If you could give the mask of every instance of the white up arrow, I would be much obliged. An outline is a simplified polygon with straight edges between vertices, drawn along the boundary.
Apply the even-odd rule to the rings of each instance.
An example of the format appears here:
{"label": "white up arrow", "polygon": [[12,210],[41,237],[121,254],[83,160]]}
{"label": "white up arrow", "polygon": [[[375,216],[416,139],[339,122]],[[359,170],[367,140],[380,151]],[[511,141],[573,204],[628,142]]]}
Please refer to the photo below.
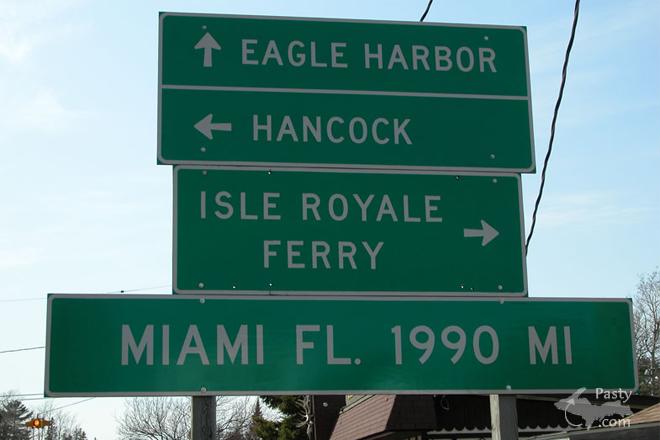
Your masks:
{"label": "white up arrow", "polygon": [[464,237],[482,237],[482,246],[485,246],[491,241],[499,235],[499,232],[482,219],[481,222],[482,229],[464,229]]}
{"label": "white up arrow", "polygon": [[232,123],[212,123],[213,114],[209,114],[194,125],[195,130],[196,129],[206,137],[211,140],[213,139],[213,131],[223,131],[232,132]]}
{"label": "white up arrow", "polygon": [[211,34],[207,32],[197,43],[193,48],[197,50],[200,49],[204,49],[204,54],[203,67],[212,67],[213,63],[212,56],[212,50],[220,50],[221,47]]}

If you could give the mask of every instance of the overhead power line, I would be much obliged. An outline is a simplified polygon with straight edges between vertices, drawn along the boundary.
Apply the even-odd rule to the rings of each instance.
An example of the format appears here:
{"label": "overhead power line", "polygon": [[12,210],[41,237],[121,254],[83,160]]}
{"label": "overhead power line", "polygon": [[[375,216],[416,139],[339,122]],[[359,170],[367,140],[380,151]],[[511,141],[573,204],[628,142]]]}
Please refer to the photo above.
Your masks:
{"label": "overhead power line", "polygon": [[[171,286],[171,284],[164,284],[162,285],[154,286],[150,287],[119,290],[104,292],[106,294],[129,293],[150,290],[165,288]],[[27,351],[31,350],[44,349],[44,346],[37,346],[35,347],[30,347],[14,349],[0,351],[0,354],[12,353],[16,352]],[[0,302],[19,302],[26,301],[45,300],[45,297],[41,297],[39,298],[26,298],[6,299],[0,300]]]}
{"label": "overhead power line", "polygon": [[[53,399],[50,397],[28,397],[30,396],[43,396],[43,393],[31,393],[27,394],[11,394],[6,396],[10,398],[21,397],[19,401],[35,401]],[[46,414],[66,408],[72,406],[80,404],[86,402],[95,398],[96,397],[91,397],[79,401],[64,405],[45,411],[45,415]],[[22,397],[26,395],[27,397]]]}
{"label": "overhead power line", "polygon": [[141,288],[127,289],[119,290],[104,292],[106,294],[127,293],[137,292],[142,291],[158,289],[166,288],[167,287],[171,287],[171,284],[164,284],[166,285],[161,285],[157,286]]}
{"label": "overhead power line", "polygon": [[0,396],[3,396],[11,398],[16,397],[20,397],[39,396],[43,396],[43,392],[38,392],[40,393],[24,393],[14,394],[12,393],[0,394]]}
{"label": "overhead power line", "polygon": [[420,19],[420,22],[423,22],[425,19],[428,13],[433,2],[433,0],[429,0],[429,1],[425,10],[423,14]]}
{"label": "overhead power line", "polygon": [[0,302],[20,302],[31,301],[46,300],[46,297],[33,297],[31,298],[18,298],[4,299],[0,299]]}
{"label": "overhead power line", "polygon": [[16,349],[4,350],[0,351],[0,354],[10,353],[17,352],[34,350],[43,349],[46,347],[44,346],[38,346],[34,347],[29,347]]}
{"label": "overhead power line", "polygon": [[95,397],[90,397],[73,403],[60,406],[61,407],[54,408],[48,411],[46,411],[46,413],[50,413],[56,411],[76,405],[95,399]]}
{"label": "overhead power line", "polygon": [[539,191],[535,203],[530,230],[525,245],[525,254],[527,254],[530,242],[534,232],[540,203],[542,197],[546,179],[546,173],[550,157],[552,152],[559,109],[562,101],[567,75],[567,69],[571,51],[572,50],[575,34],[578,21],[580,0],[576,0],[574,10],[574,15],[571,32],[564,59],[561,82],[558,97],[555,106],[551,126],[551,130],[548,148],[544,161],[541,176],[541,181]]}
{"label": "overhead power line", "polygon": [[[96,398],[97,397],[91,397],[82,400],[50,409],[44,412],[43,414],[47,414],[50,413],[69,407],[83,403]],[[44,400],[53,399],[50,397],[39,397],[35,398],[25,398],[19,399],[22,401],[31,401]],[[18,395],[14,395],[12,397],[16,396]],[[43,395],[43,393],[40,394]]]}
{"label": "overhead power line", "polygon": [[[126,289],[110,291],[103,292],[103,294],[109,294],[130,293],[151,290],[160,289],[164,288],[171,287],[171,284],[166,284],[162,285],[142,288]],[[18,302],[35,301],[39,301],[46,300],[48,297],[33,297],[29,298],[18,298],[0,299],[0,303],[5,302]]]}

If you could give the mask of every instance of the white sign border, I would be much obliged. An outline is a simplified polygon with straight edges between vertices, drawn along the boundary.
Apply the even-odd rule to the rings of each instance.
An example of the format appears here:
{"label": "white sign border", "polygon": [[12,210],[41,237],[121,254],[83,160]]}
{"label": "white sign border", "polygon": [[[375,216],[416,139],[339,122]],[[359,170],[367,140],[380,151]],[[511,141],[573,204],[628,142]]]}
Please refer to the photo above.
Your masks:
{"label": "white sign border", "polygon": [[[247,15],[162,12],[159,15],[158,59],[157,136],[157,160],[159,164],[168,165],[189,165],[210,166],[217,165],[240,166],[263,166],[275,168],[288,167],[323,168],[368,169],[382,169],[412,171],[441,171],[527,173],[536,173],[535,145],[533,123],[529,57],[528,52],[527,29],[522,26],[425,22],[349,19],[340,19],[301,17]],[[467,28],[504,29],[519,30],[523,35],[527,92],[527,97],[490,96],[490,99],[523,99],[528,101],[528,116],[531,154],[529,168],[474,167],[428,166],[365,164],[303,163],[246,161],[194,160],[175,160],[165,159],[162,154],[162,94],[164,89],[175,85],[164,85],[162,81],[162,55],[164,19],[169,16],[223,18],[286,21],[298,21],[344,23],[386,24],[414,26],[458,27]],[[320,93],[355,94],[356,91],[344,90],[310,90],[306,93]],[[386,91],[357,91],[359,93],[392,95],[398,92]],[[436,93],[409,93],[414,96],[435,95],[441,97],[446,94]],[[251,89],[245,87],[220,87],[225,90],[240,90]],[[253,92],[258,89],[271,92],[276,89],[254,88]],[[294,89],[278,88],[282,92]],[[471,95],[476,99],[481,95]],[[218,87],[205,87],[211,89]]]}
{"label": "white sign border", "polygon": [[213,166],[194,166],[182,165],[173,167],[173,216],[172,255],[173,293],[185,295],[195,294],[210,295],[232,295],[236,297],[252,295],[287,296],[304,296],[308,295],[321,296],[364,297],[370,296],[385,297],[401,296],[407,298],[425,296],[461,297],[468,296],[502,296],[503,292],[454,291],[448,292],[390,291],[320,291],[307,290],[301,291],[279,290],[248,290],[234,289],[230,290],[194,289],[179,289],[178,284],[178,276],[177,263],[178,251],[177,247],[178,239],[178,172],[182,170],[213,171],[241,171],[270,172],[333,173],[364,174],[421,175],[427,175],[493,177],[502,177],[513,178],[517,181],[520,234],[523,290],[519,292],[507,293],[511,297],[526,297],[528,293],[528,283],[525,244],[524,212],[523,208],[521,176],[517,174],[499,173],[478,173],[462,172],[458,173],[431,171],[375,170],[312,169],[295,167],[285,168]]}
{"label": "white sign border", "polygon": [[[47,328],[45,352],[44,396],[51,397],[104,397],[179,396],[250,395],[290,395],[313,394],[336,395],[359,394],[390,394],[423,395],[445,394],[456,395],[474,395],[497,394],[511,395],[522,394],[573,394],[577,389],[513,389],[449,390],[434,389],[422,390],[332,390],[318,389],[289,391],[285,390],[265,391],[261,390],[253,391],[238,390],[224,391],[213,390],[209,391],[161,392],[109,392],[83,393],[55,392],[50,389],[50,372],[52,307],[53,301],[59,298],[94,299],[159,299],[186,300],[197,299],[201,301],[229,299],[287,301],[331,300],[344,301],[486,301],[499,301],[501,305],[506,302],[587,302],[591,303],[610,302],[626,303],[628,305],[634,381],[634,388],[622,388],[622,390],[636,392],[639,388],[639,374],[634,339],[632,299],[626,298],[548,297],[531,298],[527,297],[425,297],[411,298],[389,297],[363,297],[359,298],[331,297],[280,297],[272,296],[246,297],[203,295],[161,295],[135,294],[77,294],[49,293],[47,300]],[[585,389],[586,394],[594,394],[596,389]]]}

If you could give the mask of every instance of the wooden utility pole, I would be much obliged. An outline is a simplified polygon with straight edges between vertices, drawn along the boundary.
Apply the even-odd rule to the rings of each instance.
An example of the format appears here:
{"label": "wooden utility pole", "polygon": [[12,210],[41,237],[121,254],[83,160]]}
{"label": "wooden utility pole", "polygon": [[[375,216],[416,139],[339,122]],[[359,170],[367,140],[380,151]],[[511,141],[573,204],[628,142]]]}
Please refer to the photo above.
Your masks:
{"label": "wooden utility pole", "polygon": [[192,397],[192,440],[216,440],[216,400],[215,396],[205,396],[201,397]]}

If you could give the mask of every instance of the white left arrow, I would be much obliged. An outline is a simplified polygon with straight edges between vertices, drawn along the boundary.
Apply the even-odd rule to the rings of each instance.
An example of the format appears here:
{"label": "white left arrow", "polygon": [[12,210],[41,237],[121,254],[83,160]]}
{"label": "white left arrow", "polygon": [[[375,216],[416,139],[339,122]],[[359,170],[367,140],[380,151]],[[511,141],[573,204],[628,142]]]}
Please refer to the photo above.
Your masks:
{"label": "white left arrow", "polygon": [[212,67],[213,64],[212,53],[213,50],[220,50],[221,47],[211,34],[207,32],[197,43],[193,48],[197,50],[200,49],[204,49],[204,54],[203,67]]}
{"label": "white left arrow", "polygon": [[481,221],[482,229],[464,229],[464,237],[482,237],[482,241],[481,245],[485,246],[491,241],[499,235],[499,232],[482,219]]}
{"label": "white left arrow", "polygon": [[223,131],[232,132],[232,123],[213,123],[213,114],[209,114],[193,126],[200,132],[211,141],[213,138],[213,131]]}

